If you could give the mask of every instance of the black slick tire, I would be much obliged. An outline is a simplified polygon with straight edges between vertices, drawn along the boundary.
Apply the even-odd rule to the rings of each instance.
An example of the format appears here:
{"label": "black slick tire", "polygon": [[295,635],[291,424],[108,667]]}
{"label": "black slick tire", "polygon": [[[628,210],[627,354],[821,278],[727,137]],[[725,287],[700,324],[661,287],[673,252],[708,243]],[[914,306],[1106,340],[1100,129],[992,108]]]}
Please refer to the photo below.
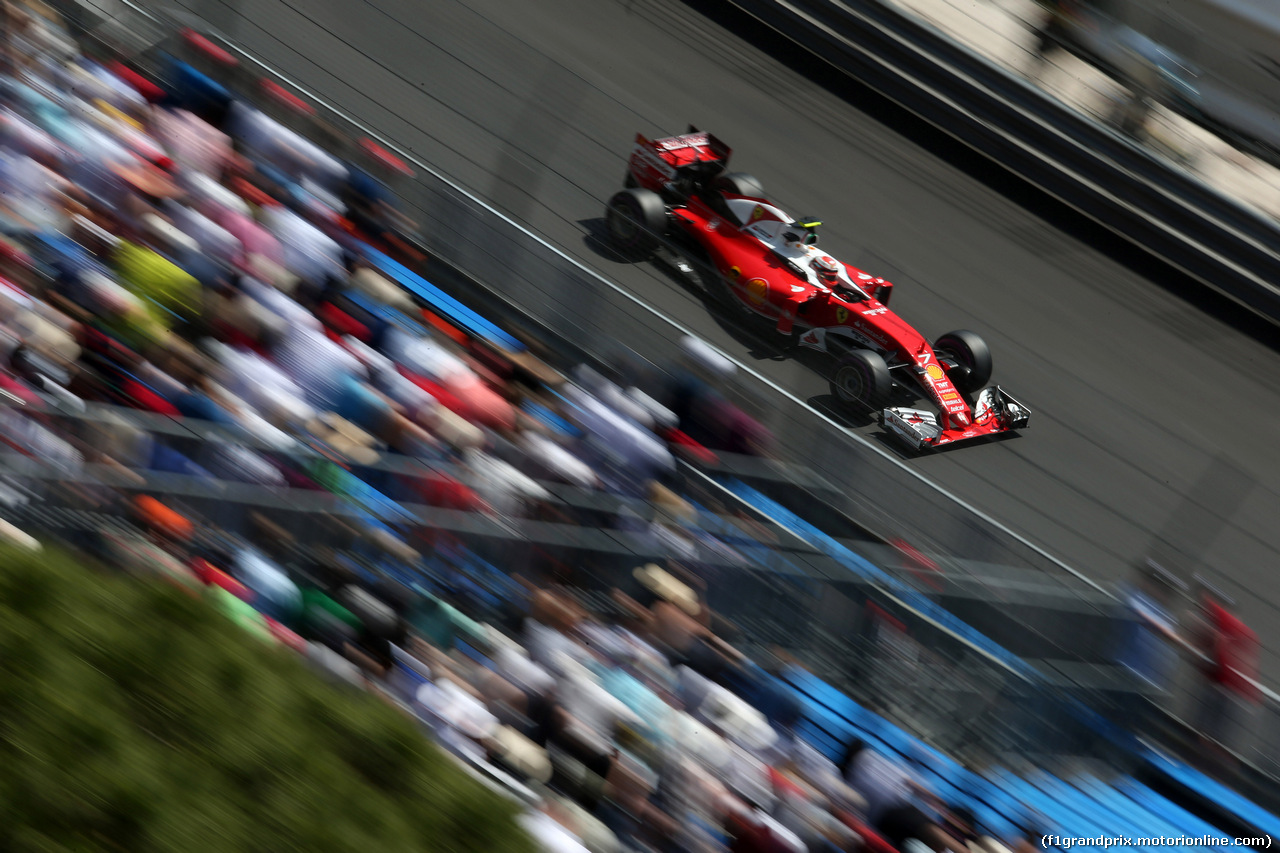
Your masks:
{"label": "black slick tire", "polygon": [[608,202],[605,219],[610,239],[615,248],[630,256],[640,257],[647,256],[657,247],[661,236],[666,230],[666,207],[661,197],[654,192],[641,188],[630,188],[616,193]]}
{"label": "black slick tire", "polygon": [[830,381],[831,391],[844,405],[879,410],[888,402],[892,389],[892,380],[885,360],[876,352],[864,349],[854,349],[844,354],[836,364]]}
{"label": "black slick tire", "polygon": [[985,387],[990,380],[993,369],[993,362],[990,350],[984,340],[974,332],[963,330],[956,330],[943,335],[937,339],[933,347],[936,354],[949,356],[957,363],[958,368],[951,371],[949,375],[956,387],[965,393],[971,393]]}

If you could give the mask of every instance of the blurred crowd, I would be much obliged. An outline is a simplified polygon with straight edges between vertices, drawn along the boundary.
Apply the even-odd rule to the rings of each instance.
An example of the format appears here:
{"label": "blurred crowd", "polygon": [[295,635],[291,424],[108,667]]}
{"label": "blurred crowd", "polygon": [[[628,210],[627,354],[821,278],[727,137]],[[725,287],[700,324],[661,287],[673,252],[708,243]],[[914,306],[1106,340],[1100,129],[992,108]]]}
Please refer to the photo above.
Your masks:
{"label": "blurred crowd", "polygon": [[[710,390],[724,362],[690,341],[688,370],[670,388],[670,407],[582,366],[571,381],[536,358],[473,339],[415,303],[395,279],[402,266],[382,253],[413,244],[412,225],[396,208],[372,158],[364,167],[339,159],[253,107],[187,63],[172,62],[166,79],[154,80],[125,65],[87,59],[47,10],[30,4],[9,4],[8,72],[0,82],[0,227],[0,357],[9,448],[73,466],[84,462],[182,472],[275,486],[308,485],[299,470],[259,451],[317,447],[345,464],[371,463],[382,455],[447,461],[470,476],[465,488],[430,476],[421,480],[417,501],[500,513],[540,493],[532,478],[639,496],[675,472],[670,447],[757,452],[767,439],[752,420]],[[20,404],[40,401],[70,410],[101,402],[234,428],[249,439],[193,459],[122,429],[78,441],[18,412]]]}
{"label": "blurred crowd", "polygon": [[[716,391],[733,366],[698,340],[686,340],[680,364],[650,393],[584,365],[561,372],[525,350],[510,351],[467,335],[408,296],[386,254],[415,265],[413,229],[370,161],[363,166],[339,159],[182,61],[155,78],[129,65],[89,58],[47,7],[6,4],[5,67],[0,86],[0,437],[5,457],[37,459],[72,483],[89,468],[114,471],[124,490],[85,489],[81,500],[122,520],[86,533],[78,543],[120,570],[160,576],[208,596],[248,630],[289,647],[341,682],[372,689],[420,719],[444,748],[537,804],[524,823],[552,850],[749,850],[966,849],[980,840],[969,816],[932,798],[903,763],[856,743],[840,763],[824,757],[794,732],[800,709],[718,634],[696,568],[707,551],[732,560],[732,546],[698,528],[696,507],[680,496],[679,454],[765,453],[770,438],[760,425]],[[643,500],[659,510],[616,520],[649,538],[666,565],[645,565],[594,614],[561,588],[493,579],[503,606],[480,613],[469,598],[414,582],[425,561],[406,532],[372,513],[324,517],[326,547],[307,549],[263,512],[238,529],[218,529],[147,485],[154,471],[275,488],[328,490],[354,497],[390,456],[441,464],[397,481],[399,500],[506,517],[531,514],[555,483]],[[176,444],[127,416],[99,417],[102,405],[221,427],[220,437]],[[35,549],[37,539],[5,520],[4,537]],[[23,491],[22,477],[10,477],[6,501]]]}
{"label": "blurred crowd", "polygon": [[652,564],[636,569],[632,594],[616,588],[611,596],[619,608],[594,614],[560,589],[530,587],[525,610],[507,633],[487,626],[472,630],[481,655],[446,652],[431,624],[409,636],[386,683],[436,732],[440,741],[477,764],[492,763],[537,793],[542,807],[526,819],[526,826],[551,850],[808,851],[960,851],[1005,849],[999,841],[980,835],[971,814],[934,797],[908,762],[854,740],[835,760],[820,753],[796,732],[802,711],[792,693],[770,688],[770,680],[713,632],[711,615],[693,579]]}

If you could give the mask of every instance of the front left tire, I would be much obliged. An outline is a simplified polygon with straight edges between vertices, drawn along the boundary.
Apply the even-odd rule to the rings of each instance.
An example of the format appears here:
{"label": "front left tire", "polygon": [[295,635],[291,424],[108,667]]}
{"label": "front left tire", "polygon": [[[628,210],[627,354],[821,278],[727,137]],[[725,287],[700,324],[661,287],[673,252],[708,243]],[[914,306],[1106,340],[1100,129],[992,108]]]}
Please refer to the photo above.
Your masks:
{"label": "front left tire", "polygon": [[855,349],[844,354],[838,361],[830,382],[832,392],[843,404],[878,410],[887,403],[892,392],[893,383],[885,359],[873,350]]}

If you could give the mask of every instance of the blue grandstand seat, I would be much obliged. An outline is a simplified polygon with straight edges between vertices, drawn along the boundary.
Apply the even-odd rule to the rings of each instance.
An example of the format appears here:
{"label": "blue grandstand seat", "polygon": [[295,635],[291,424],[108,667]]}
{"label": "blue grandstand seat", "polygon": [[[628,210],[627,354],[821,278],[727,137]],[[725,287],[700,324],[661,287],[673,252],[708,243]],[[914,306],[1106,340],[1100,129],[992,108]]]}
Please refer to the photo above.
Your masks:
{"label": "blue grandstand seat", "polygon": [[456,649],[480,665],[488,669],[493,670],[497,668],[493,662],[481,652],[469,643],[460,639],[455,641]]}
{"label": "blue grandstand seat", "polygon": [[1034,810],[1048,825],[1054,834],[1072,837],[1092,837],[1115,834],[1114,829],[1110,830],[1095,819],[1047,795],[1034,786],[1005,770],[993,778],[1009,795],[1013,801]]}
{"label": "blue grandstand seat", "polygon": [[1225,837],[1226,833],[1178,806],[1131,777],[1114,782],[1112,788],[1116,795],[1123,797],[1152,813],[1163,816],[1188,836],[1211,836]]}
{"label": "blue grandstand seat", "polygon": [[983,832],[1007,843],[1011,843],[1024,835],[1024,829],[1011,818],[992,807],[970,798],[967,802],[958,800],[958,804],[965,805],[973,812],[979,833]]}
{"label": "blue grandstand seat", "polygon": [[794,689],[804,708],[804,721],[798,731],[832,760],[838,760],[849,738],[858,735],[873,748],[911,758],[929,786],[951,803],[970,807],[983,825],[998,837],[1013,838],[1028,830],[1046,830],[1065,835],[1128,835],[1135,838],[1165,835],[1219,835],[1206,824],[1183,812],[1147,810],[1096,781],[1086,792],[1044,773],[1036,775],[1034,784],[1006,772],[988,780],[962,767],[953,758],[929,747],[885,719],[869,711],[811,673],[791,668],[782,673],[782,682]]}
{"label": "blue grandstand seat", "polygon": [[568,421],[558,416],[550,409],[534,401],[526,400],[521,403],[521,408],[524,412],[555,432],[573,439],[582,435],[581,431]]}
{"label": "blue grandstand seat", "polygon": [[381,272],[424,301],[432,309],[471,334],[511,352],[523,352],[526,347],[498,326],[433,285],[420,275],[371,246],[363,245],[359,248],[362,255]]}
{"label": "blue grandstand seat", "polygon": [[163,444],[157,442],[153,445],[148,467],[155,471],[172,473],[210,480],[215,479],[209,471],[192,460],[187,456]]}
{"label": "blue grandstand seat", "polygon": [[1017,824],[1021,832],[1029,831],[1042,833],[1049,826],[1043,816],[1039,815],[1033,807],[1019,800],[999,786],[987,779],[975,773],[971,773],[966,785],[976,800],[987,805],[997,813],[1009,821]]}
{"label": "blue grandstand seat", "polygon": [[789,667],[782,673],[783,680],[813,701],[837,715],[853,723],[861,722],[862,717],[865,712],[863,708],[843,693],[805,670],[795,667]]}
{"label": "blue grandstand seat", "polygon": [[[862,738],[871,748],[889,755],[926,759],[923,764],[915,764],[924,782],[951,805],[971,807],[983,827],[999,838],[1012,838],[1021,835],[1022,808],[1009,809],[1005,800],[986,801],[975,795],[975,775],[951,759],[906,734],[877,716],[862,709],[842,694],[838,694],[846,710],[860,712],[858,717],[875,725],[868,727],[859,726],[802,692],[796,691],[805,715],[796,728],[799,734],[832,761],[839,761],[849,741],[855,736]],[[804,679],[811,689],[831,688],[806,673]]]}
{"label": "blue grandstand seat", "polygon": [[212,110],[218,111],[226,109],[233,99],[232,93],[224,86],[187,63],[180,61],[172,61],[170,65],[169,83],[168,88],[177,104],[184,108],[200,115]]}
{"label": "blue grandstand seat", "polygon": [[388,679],[390,685],[405,701],[412,701],[416,695],[417,689],[430,680],[424,675],[425,666],[414,659],[406,652],[393,645],[392,649],[393,667]]}
{"label": "blue grandstand seat", "polygon": [[828,759],[837,763],[841,757],[845,746],[843,742],[826,730],[806,719],[796,724],[796,733]]}
{"label": "blue grandstand seat", "polygon": [[1151,764],[1177,781],[1229,811],[1253,827],[1274,837],[1280,837],[1280,819],[1233,790],[1184,763],[1171,758],[1160,752],[1148,748],[1145,755]]}
{"label": "blue grandstand seat", "polygon": [[1027,775],[1027,781],[1064,805],[1102,826],[1109,835],[1120,835],[1136,838],[1181,834],[1168,823],[1137,809],[1116,810],[1107,805],[1102,799],[1091,795],[1043,771],[1037,771]]}
{"label": "blue grandstand seat", "polygon": [[881,740],[888,749],[912,760],[924,758],[931,764],[930,770],[945,781],[955,784],[968,779],[968,772],[951,757],[927,745],[884,718],[867,710],[836,689],[807,672],[794,667],[784,672],[784,679],[802,695],[858,730]]}
{"label": "blue grandstand seat", "polygon": [[1013,670],[1027,676],[1035,677],[1039,674],[1030,666],[980,632],[843,545],[785,507],[737,479],[730,477],[716,477],[718,483],[750,505],[766,513],[859,576],[881,582],[890,588],[906,603],[973,645],[985,651]]}
{"label": "blue grandstand seat", "polygon": [[1114,812],[1135,815],[1135,822],[1144,827],[1144,835],[1183,835],[1195,837],[1224,835],[1208,824],[1165,800],[1162,808],[1158,802],[1160,798],[1148,789],[1143,789],[1157,798],[1149,801],[1140,795],[1128,796],[1122,788],[1130,783],[1136,788],[1144,788],[1136,780],[1123,779],[1109,785],[1091,776],[1083,775],[1072,779],[1072,784]]}

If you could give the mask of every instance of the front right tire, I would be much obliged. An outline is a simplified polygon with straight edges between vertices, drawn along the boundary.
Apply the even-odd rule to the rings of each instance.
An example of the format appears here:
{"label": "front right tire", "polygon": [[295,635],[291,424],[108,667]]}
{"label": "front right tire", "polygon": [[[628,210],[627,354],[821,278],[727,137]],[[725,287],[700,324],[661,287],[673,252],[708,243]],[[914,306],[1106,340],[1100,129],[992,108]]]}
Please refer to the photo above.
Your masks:
{"label": "front right tire", "polygon": [[993,362],[990,350],[984,340],[974,332],[963,330],[956,330],[939,337],[934,344],[934,353],[948,355],[956,362],[959,369],[950,371],[949,375],[955,385],[964,393],[971,393],[985,387],[990,380],[993,370]]}

